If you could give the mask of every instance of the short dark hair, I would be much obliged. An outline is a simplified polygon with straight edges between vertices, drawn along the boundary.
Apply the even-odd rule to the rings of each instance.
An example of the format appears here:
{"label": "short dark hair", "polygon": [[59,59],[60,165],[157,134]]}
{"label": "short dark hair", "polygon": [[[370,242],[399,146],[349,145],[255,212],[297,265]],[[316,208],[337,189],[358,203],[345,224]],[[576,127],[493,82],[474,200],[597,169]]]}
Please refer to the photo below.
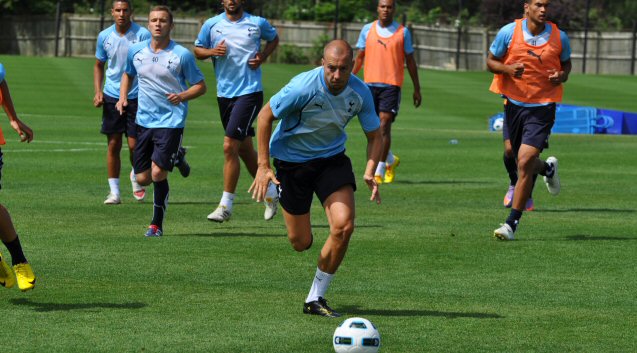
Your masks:
{"label": "short dark hair", "polygon": [[164,5],[158,5],[151,8],[150,12],[158,11],[162,11],[168,13],[169,17],[169,23],[172,24],[173,22],[173,15],[169,7]]}
{"label": "short dark hair", "polygon": [[129,0],[113,0],[112,5],[113,9],[115,7],[115,3],[119,2],[126,3],[131,11],[133,9],[133,5],[131,1]]}

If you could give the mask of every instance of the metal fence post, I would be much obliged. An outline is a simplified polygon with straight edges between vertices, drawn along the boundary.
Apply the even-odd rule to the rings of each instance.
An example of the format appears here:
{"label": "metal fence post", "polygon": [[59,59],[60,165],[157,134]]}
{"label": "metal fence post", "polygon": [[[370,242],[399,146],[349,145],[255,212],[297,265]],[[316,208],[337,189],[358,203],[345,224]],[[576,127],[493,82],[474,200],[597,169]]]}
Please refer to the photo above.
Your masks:
{"label": "metal fence post", "polygon": [[635,64],[637,52],[637,21],[633,21],[632,42],[631,64],[631,74],[635,76]]}
{"label": "metal fence post", "polygon": [[55,20],[56,24],[55,45],[55,54],[54,52],[55,57],[58,57],[59,53],[59,42],[60,38],[61,20],[61,1],[58,1],[56,7],[56,15]]}

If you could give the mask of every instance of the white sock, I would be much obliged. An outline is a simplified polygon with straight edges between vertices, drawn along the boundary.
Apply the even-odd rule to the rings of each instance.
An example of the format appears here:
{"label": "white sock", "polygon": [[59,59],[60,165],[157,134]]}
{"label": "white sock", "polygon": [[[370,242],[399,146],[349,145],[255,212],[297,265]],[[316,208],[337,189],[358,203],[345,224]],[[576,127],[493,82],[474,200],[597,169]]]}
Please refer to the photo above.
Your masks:
{"label": "white sock", "polygon": [[275,184],[271,182],[270,182],[265,196],[268,197],[275,198],[273,197],[278,197],[278,190]]}
{"label": "white sock", "polygon": [[308,303],[313,301],[317,301],[319,297],[324,297],[327,290],[332,279],[335,274],[329,274],[322,271],[317,267],[316,273],[310,290],[305,302]]}
{"label": "white sock", "polygon": [[386,164],[390,166],[393,165],[394,161],[394,156],[390,149],[390,151],[388,153],[386,160]]}
{"label": "white sock", "polygon": [[131,182],[136,182],[136,173],[135,175],[134,170],[131,170],[130,177]]}
{"label": "white sock", "polygon": [[110,193],[114,195],[120,195],[119,186],[119,178],[108,178],[108,182],[110,187]]}
{"label": "white sock", "polygon": [[227,192],[224,191],[221,200],[219,204],[221,206],[225,206],[228,211],[232,211],[233,203],[235,196],[235,194]]}
{"label": "white sock", "polygon": [[376,170],[375,175],[384,176],[385,174],[386,166],[385,162],[379,162],[377,167]]}

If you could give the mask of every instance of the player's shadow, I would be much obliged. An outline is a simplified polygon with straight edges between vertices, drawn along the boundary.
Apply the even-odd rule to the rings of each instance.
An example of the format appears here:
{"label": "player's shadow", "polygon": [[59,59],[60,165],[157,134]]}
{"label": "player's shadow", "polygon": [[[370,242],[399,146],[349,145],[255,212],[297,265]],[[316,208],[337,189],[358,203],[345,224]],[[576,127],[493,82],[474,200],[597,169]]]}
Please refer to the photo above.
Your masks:
{"label": "player's shadow", "polygon": [[464,318],[485,319],[500,319],[505,318],[499,314],[467,312],[449,312],[429,310],[401,309],[396,310],[386,309],[363,309],[357,306],[343,306],[336,308],[337,310],[348,315],[367,316],[375,315],[380,316],[416,317],[432,316],[433,317],[444,317],[448,319]]}
{"label": "player's shadow", "polygon": [[576,235],[566,236],[565,239],[571,241],[633,241],[637,240],[637,237],[629,237],[607,236],[596,236],[581,234]]}
{"label": "player's shadow", "polygon": [[539,213],[545,212],[550,213],[566,213],[570,212],[581,213],[632,213],[637,212],[637,210],[633,209],[622,209],[600,208],[571,208],[561,209],[541,208],[537,208],[533,211]]}
{"label": "player's shadow", "polygon": [[112,309],[140,309],[147,306],[147,304],[139,302],[119,303],[57,303],[35,302],[24,298],[19,299],[12,299],[11,302],[14,305],[32,307],[34,311],[39,312],[67,311],[78,310]]}
{"label": "player's shadow", "polygon": [[415,185],[445,185],[466,184],[490,184],[490,182],[470,180],[396,180],[392,183],[398,184]]}
{"label": "player's shadow", "polygon": [[271,234],[264,233],[244,232],[232,231],[228,231],[226,228],[221,230],[215,230],[214,232],[206,233],[171,233],[170,236],[185,237],[199,237],[222,238],[238,238],[243,237],[266,238],[285,238],[287,237],[285,233],[269,233]]}
{"label": "player's shadow", "polygon": [[[383,226],[382,225],[368,224],[357,224],[356,223],[355,228],[383,228]],[[329,225],[325,224],[321,224],[317,225],[313,224],[312,227],[313,228],[322,228],[329,229],[330,227]]]}

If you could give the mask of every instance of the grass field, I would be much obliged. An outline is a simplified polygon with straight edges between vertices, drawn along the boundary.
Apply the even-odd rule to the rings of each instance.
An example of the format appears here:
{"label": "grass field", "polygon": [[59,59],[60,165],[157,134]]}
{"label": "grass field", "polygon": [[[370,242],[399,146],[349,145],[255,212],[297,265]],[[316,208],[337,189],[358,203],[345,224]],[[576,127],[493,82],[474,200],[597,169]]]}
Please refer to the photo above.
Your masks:
{"label": "grass field", "polygon": [[[515,242],[497,242],[490,235],[509,213],[501,204],[508,180],[502,165],[501,135],[487,131],[487,117],[501,110],[501,100],[487,91],[491,76],[484,72],[468,73],[421,71],[423,107],[417,110],[410,105],[411,85],[407,79],[401,112],[394,127],[394,150],[402,159],[395,183],[382,187],[383,204],[378,206],[367,201],[369,194],[359,178],[357,227],[347,256],[327,295],[331,305],[348,316],[363,316],[376,323],[382,336],[382,352],[635,352],[637,319],[637,136],[554,135],[546,155],[553,154],[560,158],[562,193],[553,198],[539,181],[535,193],[536,211],[524,214]],[[28,293],[0,288],[0,316],[4,324],[1,352],[332,352],[331,335],[340,321],[303,315],[301,309],[315,270],[318,253],[327,233],[327,221],[317,201],[312,209],[317,240],[310,251],[296,254],[288,243],[280,214],[271,222],[262,221],[263,206],[254,204],[246,191],[252,181],[244,168],[239,185],[239,194],[231,223],[217,224],[206,221],[206,215],[214,209],[222,192],[222,129],[218,118],[212,69],[203,63],[210,93],[192,103],[185,138],[192,174],[187,180],[172,174],[170,201],[162,239],[145,239],[143,235],[152,215],[151,202],[137,203],[128,195],[122,205],[111,207],[101,204],[108,192],[105,167],[105,138],[99,134],[100,111],[92,107],[92,59],[63,59],[1,56],[19,115],[35,130],[35,142],[23,145],[2,117],[6,137],[1,202],[9,208],[39,282],[34,290]],[[637,77],[572,75],[565,88],[565,103],[637,111]],[[270,64],[263,67],[267,99],[303,67]],[[356,121],[349,126],[348,151],[360,179],[364,162],[364,137]],[[129,189],[124,168],[122,189],[126,196]]]}

